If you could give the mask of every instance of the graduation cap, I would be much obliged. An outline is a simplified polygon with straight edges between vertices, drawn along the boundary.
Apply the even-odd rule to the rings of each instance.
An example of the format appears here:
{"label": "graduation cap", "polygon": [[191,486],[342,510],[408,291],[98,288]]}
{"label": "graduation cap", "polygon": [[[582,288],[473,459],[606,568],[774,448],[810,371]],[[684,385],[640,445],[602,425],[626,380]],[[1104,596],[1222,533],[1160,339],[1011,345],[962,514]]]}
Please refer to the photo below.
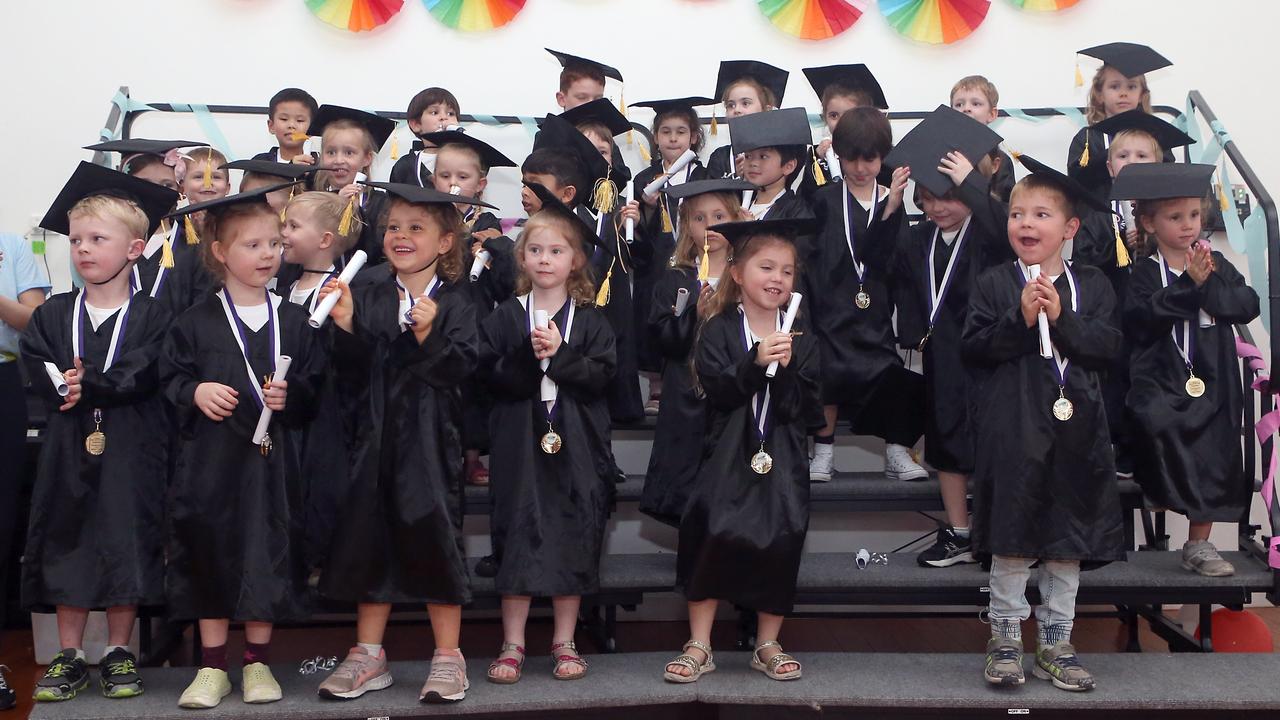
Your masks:
{"label": "graduation cap", "polygon": [[476,198],[446,193],[412,184],[370,181],[362,181],[363,185],[383,190],[392,195],[412,204],[435,204],[444,205],[465,204],[493,209],[499,208]]}
{"label": "graduation cap", "polygon": [[714,225],[707,229],[722,234],[735,250],[739,252],[751,238],[763,235],[782,237],[794,243],[801,236],[817,233],[821,226],[820,221],[812,216],[769,220],[738,221]]}
{"label": "graduation cap", "polygon": [[846,64],[802,69],[818,97],[822,98],[828,87],[835,86],[851,90],[860,90],[868,93],[875,107],[886,110],[888,106],[881,86],[865,64]]}
{"label": "graduation cap", "polygon": [[172,150],[193,147],[205,147],[209,144],[197,141],[177,140],[163,140],[131,138],[103,142],[84,147],[83,149],[104,152],[115,152],[120,153],[122,157],[142,154],[163,156]]}
{"label": "graduation cap", "polygon": [[543,48],[555,57],[564,69],[582,68],[596,71],[609,78],[622,82],[623,78],[620,71],[612,67],[596,61],[547,48]]}
{"label": "graduation cap", "polygon": [[492,146],[479,139],[458,130],[447,130],[422,135],[422,139],[438,147],[450,144],[464,145],[475,151],[479,156],[481,165],[486,172],[490,169],[496,167],[517,167],[516,163]]}
{"label": "graduation cap", "polygon": [[1086,206],[1092,209],[1104,212],[1111,212],[1108,204],[1094,193],[1085,188],[1082,184],[1065,174],[1042,163],[1027,154],[1015,153],[1014,157],[1033,175],[1052,184],[1062,191],[1073,204]]}
{"label": "graduation cap", "polygon": [[334,122],[342,120],[352,121],[366,128],[372,137],[376,148],[380,150],[396,129],[396,122],[378,115],[356,109],[335,105],[324,104],[320,106],[313,115],[309,126],[306,132],[308,136],[322,136],[326,126]]}
{"label": "graduation cap", "polygon": [[317,167],[293,163],[282,163],[274,161],[245,159],[229,162],[223,165],[220,169],[229,170],[240,170],[246,173],[279,178],[283,180],[300,181],[319,170]]}
{"label": "graduation cap", "polygon": [[936,196],[942,196],[954,186],[951,178],[937,171],[942,158],[952,151],[959,151],[976,167],[982,158],[1000,143],[1002,138],[987,126],[967,115],[941,104],[905,136],[883,160],[891,168],[910,167],[912,179]]}
{"label": "graduation cap", "polygon": [[[259,203],[269,208],[268,195],[276,191],[297,186],[302,180],[292,180],[278,184],[230,195],[200,203],[188,205],[166,215],[167,218],[183,217],[188,244],[195,244],[199,242],[194,225],[191,221],[191,216],[202,211],[209,211],[209,214],[216,217],[222,212],[234,206],[253,203]],[[340,234],[346,235],[349,228],[340,230]]]}
{"label": "graduation cap", "polygon": [[574,228],[580,230],[579,237],[585,254],[590,257],[597,247],[603,247],[593,227],[587,224],[583,218],[562,202],[550,190],[540,183],[526,181],[522,183],[537,197],[541,205],[538,213],[545,212],[560,216],[570,221]]}
{"label": "graduation cap", "polygon": [[1134,109],[1117,114],[1094,125],[1094,129],[1112,137],[1122,132],[1131,130],[1143,132],[1153,137],[1163,150],[1194,144],[1195,140],[1172,124],[1140,109]]}
{"label": "graduation cap", "polygon": [[560,116],[577,128],[585,123],[598,123],[606,127],[612,136],[617,136],[629,132],[632,128],[630,123],[627,119],[610,100],[603,97],[561,112]]}
{"label": "graduation cap", "polygon": [[1155,200],[1175,198],[1203,198],[1210,192],[1212,177],[1216,169],[1215,165],[1192,163],[1142,163],[1126,165],[1114,179],[1111,192],[1111,200]]}
{"label": "graduation cap", "polygon": [[1106,65],[1114,68],[1128,78],[1134,77],[1172,65],[1172,62],[1148,46],[1126,42],[1114,42],[1079,50],[1078,54],[1086,55],[1100,60]]}
{"label": "graduation cap", "polygon": [[741,193],[747,191],[754,191],[759,188],[747,181],[734,178],[719,178],[717,179],[706,179],[686,182],[673,186],[669,185],[663,190],[667,197],[681,200],[709,193]]}
{"label": "graduation cap", "polygon": [[593,194],[599,185],[608,181],[610,174],[609,164],[601,155],[592,142],[569,122],[559,115],[548,115],[542,122],[541,128],[534,139],[533,150],[548,149],[567,154],[577,163],[589,187],[577,188],[579,201]]}
{"label": "graduation cap", "polygon": [[159,226],[161,221],[180,198],[176,191],[100,165],[82,161],[78,166],[54,200],[38,227],[66,236],[70,233],[68,213],[82,199],[99,195],[118,198],[136,204],[149,219],[148,238]]}
{"label": "graduation cap", "polygon": [[808,112],[803,108],[789,108],[751,114],[729,119],[734,152],[742,153],[761,148],[789,146],[806,146],[812,144],[812,132],[808,120]]}
{"label": "graduation cap", "polygon": [[754,79],[769,90],[774,96],[775,103],[781,104],[790,72],[762,62],[745,60],[721,61],[714,96],[719,101],[723,100],[726,91],[734,84],[746,78]]}
{"label": "graduation cap", "polygon": [[717,100],[710,98],[695,96],[693,97],[653,100],[631,103],[631,107],[642,107],[651,108],[657,116],[671,111],[687,110],[693,110],[694,108],[716,104]]}

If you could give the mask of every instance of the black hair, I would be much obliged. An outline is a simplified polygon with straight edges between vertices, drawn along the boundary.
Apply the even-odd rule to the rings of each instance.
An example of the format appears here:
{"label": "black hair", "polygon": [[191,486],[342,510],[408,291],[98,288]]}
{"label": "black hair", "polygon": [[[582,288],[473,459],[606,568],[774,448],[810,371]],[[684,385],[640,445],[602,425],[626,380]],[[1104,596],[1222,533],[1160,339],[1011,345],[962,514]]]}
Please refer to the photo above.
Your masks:
{"label": "black hair", "polygon": [[549,148],[542,148],[532,152],[525,160],[521,167],[522,173],[553,176],[562,187],[571,186],[575,188],[574,202],[590,194],[590,188],[587,189],[585,176],[578,163],[562,151]]}
{"label": "black hair", "polygon": [[310,114],[314,115],[318,108],[318,104],[314,97],[306,91],[299,88],[289,87],[281,90],[276,93],[272,97],[269,104],[269,112],[273,117],[279,105],[286,102],[297,102],[306,106]]}
{"label": "black hair", "polygon": [[881,111],[874,107],[860,106],[846,111],[841,117],[832,133],[832,147],[840,158],[870,160],[876,158],[883,159],[892,150],[892,131],[888,119]]}

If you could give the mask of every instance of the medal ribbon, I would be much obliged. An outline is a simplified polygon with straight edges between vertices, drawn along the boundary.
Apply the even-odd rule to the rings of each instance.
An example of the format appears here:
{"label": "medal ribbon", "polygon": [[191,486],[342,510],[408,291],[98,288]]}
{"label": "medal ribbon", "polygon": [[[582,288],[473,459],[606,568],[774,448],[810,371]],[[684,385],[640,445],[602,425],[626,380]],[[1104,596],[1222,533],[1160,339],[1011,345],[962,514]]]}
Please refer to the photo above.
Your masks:
{"label": "medal ribbon", "polygon": [[[762,392],[758,392],[753,396],[751,405],[757,438],[762,445],[771,427],[771,418],[769,413],[771,402],[771,382],[768,382]],[[742,316],[742,329],[745,348],[749,352],[756,343],[755,339],[749,325],[745,312],[739,304],[739,309]],[[782,327],[782,313],[778,313],[775,322],[775,331],[780,331]]]}
{"label": "medal ribbon", "polygon": [[928,309],[928,332],[931,333],[946,295],[950,288],[954,269],[963,247],[972,216],[964,220],[954,242],[955,246],[947,263],[941,282],[935,283],[936,274],[934,263],[935,249],[941,233],[940,229],[936,228],[929,246],[927,262]]}
{"label": "medal ribbon", "polygon": [[[1060,390],[1064,390],[1069,370],[1070,360],[1060,353],[1055,343],[1051,342],[1053,361],[1053,366]],[[1068,262],[1064,262],[1064,274],[1067,279],[1071,294],[1070,303],[1071,311],[1079,312],[1079,292]],[[1019,259],[1016,263],[1020,272],[1021,286],[1025,287],[1030,278],[1030,271]]]}
{"label": "medal ribbon", "polygon": [[[855,200],[850,192],[846,192],[843,205],[844,229],[847,243],[859,284],[863,284],[865,279],[865,264],[858,261],[855,249],[855,232],[852,225],[852,204]],[[877,183],[874,188],[873,193],[872,206],[869,211],[867,225],[868,229],[874,220],[880,201],[880,187]]]}
{"label": "medal ribbon", "polygon": [[[540,399],[545,401],[545,414],[549,424],[554,422],[558,408],[558,388],[555,382],[547,377],[544,369],[541,387]],[[570,296],[561,308],[552,318],[552,321],[563,320],[564,331],[562,335],[562,345],[567,345],[571,333],[576,312],[576,308]],[[530,335],[535,325],[533,305],[530,294],[519,298],[520,302],[526,307],[527,328]]]}
{"label": "medal ribbon", "polygon": [[[241,352],[250,381],[250,386],[254,392],[253,398],[261,410],[265,406],[262,385],[250,362],[247,349],[247,329],[237,312],[228,292],[225,288],[217,293],[222,304],[224,312]],[[271,292],[263,288],[268,311],[267,325],[271,344],[269,354],[272,374],[274,373],[280,344],[278,313],[278,307],[273,303]]]}
{"label": "medal ribbon", "polygon": [[[72,331],[72,345],[73,357],[82,357],[83,340],[85,317],[85,293],[82,288],[73,306]],[[103,367],[103,372],[109,370],[113,363],[117,354],[120,339],[123,335],[131,300],[129,298],[120,308],[118,318],[112,332],[105,361]]]}

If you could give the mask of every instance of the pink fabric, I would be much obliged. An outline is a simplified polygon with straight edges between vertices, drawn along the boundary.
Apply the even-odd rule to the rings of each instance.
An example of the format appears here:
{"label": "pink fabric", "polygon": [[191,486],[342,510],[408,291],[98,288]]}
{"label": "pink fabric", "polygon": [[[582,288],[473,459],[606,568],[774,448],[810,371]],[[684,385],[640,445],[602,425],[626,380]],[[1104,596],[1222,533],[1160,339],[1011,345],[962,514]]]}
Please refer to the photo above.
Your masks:
{"label": "pink fabric", "polygon": [[[1272,519],[1272,537],[1269,542],[1268,561],[1270,568],[1280,569],[1280,528],[1276,527],[1275,519],[1280,513],[1277,512],[1275,490],[1277,469],[1280,464],[1280,447],[1273,446],[1270,463],[1261,490],[1262,497]],[[1250,387],[1264,394],[1273,394],[1262,355],[1258,348],[1236,337],[1236,351],[1239,358],[1247,360],[1249,369],[1254,373],[1254,379]],[[1260,444],[1274,437],[1280,428],[1280,408],[1262,416],[1255,424],[1255,432]]]}

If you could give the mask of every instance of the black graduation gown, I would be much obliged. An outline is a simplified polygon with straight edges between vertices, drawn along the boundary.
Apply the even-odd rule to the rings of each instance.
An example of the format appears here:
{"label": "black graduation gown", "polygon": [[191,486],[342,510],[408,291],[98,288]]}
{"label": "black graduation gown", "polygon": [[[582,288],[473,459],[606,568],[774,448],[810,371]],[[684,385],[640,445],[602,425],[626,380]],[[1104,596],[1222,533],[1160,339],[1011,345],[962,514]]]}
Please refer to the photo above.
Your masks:
{"label": "black graduation gown", "polygon": [[184,228],[179,231],[173,244],[174,260],[174,267],[168,270],[156,297],[171,315],[174,320],[188,309],[201,301],[219,287],[219,283],[206,266],[202,257],[202,249],[199,243],[187,243],[187,236]]}
{"label": "black graduation gown", "polygon": [[[1069,147],[1066,165],[1068,175],[1105,202],[1110,200],[1112,179],[1107,168],[1108,154],[1108,138],[1100,131],[1091,126],[1080,129],[1074,136]],[[1087,136],[1089,153],[1087,164],[1082,167],[1080,162],[1086,143]],[[1175,162],[1172,150],[1164,149],[1163,162]]]}
{"label": "black graduation gown", "polygon": [[715,179],[735,176],[730,159],[732,151],[732,145],[723,145],[713,150],[708,158],[706,177]]}
{"label": "black graduation gown", "polygon": [[[761,447],[752,411],[753,396],[769,385],[764,368],[755,363],[758,345],[746,350],[740,310],[733,308],[706,321],[695,351],[698,377],[707,397],[707,430],[702,462],[680,525],[676,583],[690,601],[720,599],[753,610],[783,615],[792,610],[799,567],[809,520],[808,433],[822,426],[818,344],[811,334],[797,336],[793,342],[793,357],[787,368],[780,367],[771,384],[772,427],[765,438],[765,449],[773,458],[772,472],[762,476],[751,470],[750,459]],[[796,329],[802,326],[803,313],[797,318]]]}
{"label": "black graduation gown", "polygon": [[[276,353],[291,356],[286,410],[273,416],[271,435],[275,448],[264,458],[251,440],[260,413],[243,358],[217,295],[209,295],[173,322],[164,343],[159,372],[166,397],[177,409],[180,426],[176,466],[170,490],[166,585],[169,615],[177,619],[208,618],[278,622],[306,617],[306,573],[303,551],[303,492],[294,437],[283,429],[302,427],[314,417],[316,395],[327,361],[322,344],[307,323],[307,312],[284,300],[279,301],[280,345]],[[195,388],[202,382],[217,382],[236,389],[240,401],[232,415],[218,423],[209,419],[193,404]],[[247,331],[247,347],[256,378],[270,372],[270,334],[266,323],[257,332]]]}
{"label": "black graduation gown", "polygon": [[607,387],[610,418],[617,423],[637,422],[644,417],[639,381],[638,336],[634,305],[635,301],[632,284],[637,267],[646,265],[652,258],[652,247],[644,242],[627,243],[615,225],[616,217],[613,213],[602,214],[601,220],[592,217],[585,207],[580,205],[575,211],[592,227],[597,228],[600,245],[592,259],[595,286],[598,290],[608,277],[610,290],[607,302],[598,308],[612,329],[615,340],[616,371]]}
{"label": "black graduation gown", "polygon": [[433,184],[432,173],[420,170],[419,157],[422,150],[422,141],[414,141],[412,151],[396,160],[390,172],[389,181],[393,183],[400,183],[432,188]]}
{"label": "black graduation gown", "polygon": [[[119,311],[94,330],[86,312],[81,358],[84,368],[81,399],[74,408],[61,413],[58,408],[64,402],[47,379],[44,363],[49,361],[64,371],[73,367],[72,314],[78,293],[57,294],[36,309],[21,339],[21,356],[33,385],[47,409],[48,422],[32,495],[30,518],[22,570],[22,605],[34,611],[47,611],[55,604],[92,609],[124,605],[161,605],[164,601],[164,497],[168,458],[165,405],[158,391],[157,361],[170,317],[160,304],[140,294],[133,297],[111,369],[103,371],[111,336],[120,318]],[[85,438],[95,429],[94,408],[101,409],[101,429],[107,440],[104,454],[94,457],[85,450]]]}
{"label": "black graduation gown", "polygon": [[[763,217],[754,219],[760,220],[764,219],[773,220],[814,217],[813,212],[803,199],[788,187],[775,200]],[[746,207],[750,206],[749,202]]]}
{"label": "black graduation gown", "polygon": [[[560,451],[552,456],[541,451],[538,441],[547,430],[546,407],[539,394],[542,373],[530,343],[527,311],[516,297],[503,302],[482,324],[479,375],[490,385],[495,399],[491,420],[491,534],[500,566],[495,582],[497,591],[506,595],[559,596],[589,594],[598,591],[600,555],[614,486],[608,410],[604,392],[615,369],[614,338],[602,312],[590,306],[577,307],[570,337],[552,358],[546,374],[558,384],[557,418],[553,426],[564,442]],[[563,333],[564,317],[553,318]]]}
{"label": "black graduation gown", "polygon": [[1062,312],[1050,335],[1056,347],[1070,360],[1064,395],[1074,404],[1074,414],[1067,422],[1057,420],[1050,410],[1059,393],[1053,361],[1039,356],[1038,328],[1025,325],[1020,306],[1023,283],[1018,265],[1007,261],[983,274],[974,285],[963,335],[964,354],[981,375],[977,407],[973,538],[976,549],[985,553],[1050,560],[1083,561],[1091,565],[1125,559],[1127,542],[1099,378],[1120,348],[1120,331],[1111,322],[1115,300],[1109,283],[1099,270],[1081,265],[1072,269],[1080,295],[1078,312],[1071,310],[1071,290],[1065,273],[1054,283],[1062,300]]}
{"label": "black graduation gown", "polygon": [[[986,192],[976,172],[956,192],[974,212],[947,291],[922,356],[926,385],[925,460],[937,470],[963,474],[973,471],[973,432],[971,375],[961,354],[961,337],[969,307],[971,288],[980,274],[991,266],[1012,260],[1014,256],[1007,239],[1007,210]],[[929,296],[928,255],[936,226],[925,219],[911,229],[901,248],[896,261],[895,300],[899,313],[898,325],[899,341],[903,348],[915,349],[928,331]],[[951,252],[939,236],[935,253],[935,274],[940,278]]]}
{"label": "black graduation gown", "polygon": [[375,265],[385,261],[383,246],[386,224],[385,212],[388,202],[387,196],[382,190],[366,188],[363,204],[359,207],[358,216],[363,223],[356,244],[344,256],[348,261],[356,249],[364,250],[368,256],[367,265]]}
{"label": "black graduation gown", "polygon": [[1001,166],[990,180],[990,190],[998,199],[1005,203],[1009,202],[1012,189],[1016,182],[1013,166],[1014,162],[1010,156],[1001,150],[996,150],[1001,160]]}
{"label": "black graduation gown", "polygon": [[[1131,266],[1117,266],[1116,237],[1119,217],[1116,213],[1080,208],[1080,228],[1074,238],[1072,260],[1074,266],[1087,265],[1099,268],[1109,279],[1117,300],[1113,320],[1115,327],[1123,328],[1123,304]],[[1131,434],[1125,403],[1130,384],[1130,368],[1129,364],[1130,344],[1129,333],[1122,338],[1122,349],[1104,375],[1104,395],[1109,426],[1114,445],[1127,452]]]}
{"label": "black graduation gown", "polygon": [[[163,248],[157,248],[150,257],[144,255],[139,257],[135,264],[137,272],[135,276],[136,286],[141,293],[159,299],[160,293],[174,268],[166,268],[159,282],[159,287],[154,286],[160,273],[160,267],[163,256]],[[180,221],[176,226],[176,231],[170,241],[176,255],[177,250],[176,243],[185,243],[185,233]],[[155,295],[150,295],[154,287],[155,291]]]}
{"label": "black graduation gown", "polygon": [[351,484],[319,589],[324,596],[350,602],[467,604],[470,600],[469,579],[461,542],[462,512],[462,450],[459,420],[460,385],[475,367],[478,345],[474,309],[463,286],[446,285],[436,297],[438,313],[430,333],[421,345],[411,331],[400,329],[399,294],[392,275],[354,289],[354,334],[334,328],[334,363],[339,374],[341,392],[352,416],[360,419],[354,428]]}
{"label": "black graduation gown", "polygon": [[[269,150],[255,155],[250,159],[256,160],[278,162],[282,162],[279,157],[279,147],[273,147]],[[314,159],[319,161],[319,153],[312,152],[311,154]]]}
{"label": "black graduation gown", "polygon": [[[1135,476],[1152,506],[1185,514],[1191,521],[1238,521],[1249,508],[1253,489],[1251,480],[1244,473],[1240,439],[1243,397],[1233,324],[1246,324],[1259,315],[1259,298],[1225,257],[1214,251],[1216,269],[1199,289],[1185,272],[1164,289],[1160,279],[1160,267],[1154,258],[1138,260],[1134,266],[1124,310],[1126,331],[1133,346],[1130,360],[1132,384],[1126,400],[1134,424]],[[1188,371],[1171,333],[1175,323],[1181,335],[1183,320],[1189,320],[1194,337],[1194,374],[1205,382],[1206,394],[1194,399],[1184,392]],[[1199,328],[1198,313],[1202,309],[1216,320],[1214,326]]]}
{"label": "black graduation gown", "polygon": [[[699,288],[696,270],[682,266],[668,268],[658,280],[647,321],[647,332],[653,345],[663,356],[663,392],[648,466],[639,507],[642,512],[669,525],[677,527],[693,487],[702,453],[706,425],[704,400],[695,388],[690,357],[697,334],[697,303]],[[678,318],[674,313],[677,291],[682,288],[689,291],[688,305]]]}
{"label": "black graduation gown", "polygon": [[[483,241],[482,247],[490,253],[490,265],[475,282],[467,278],[461,281],[474,306],[473,316],[478,333],[479,325],[499,303],[514,294],[515,267],[514,262],[514,241],[503,235]],[[467,449],[482,450],[489,448],[488,423],[492,400],[486,385],[472,375],[462,381],[462,407],[463,447]],[[501,230],[501,223],[492,213],[484,212],[477,215],[464,242],[464,270],[469,271],[474,259],[471,249],[472,241],[469,233],[491,229]]]}

